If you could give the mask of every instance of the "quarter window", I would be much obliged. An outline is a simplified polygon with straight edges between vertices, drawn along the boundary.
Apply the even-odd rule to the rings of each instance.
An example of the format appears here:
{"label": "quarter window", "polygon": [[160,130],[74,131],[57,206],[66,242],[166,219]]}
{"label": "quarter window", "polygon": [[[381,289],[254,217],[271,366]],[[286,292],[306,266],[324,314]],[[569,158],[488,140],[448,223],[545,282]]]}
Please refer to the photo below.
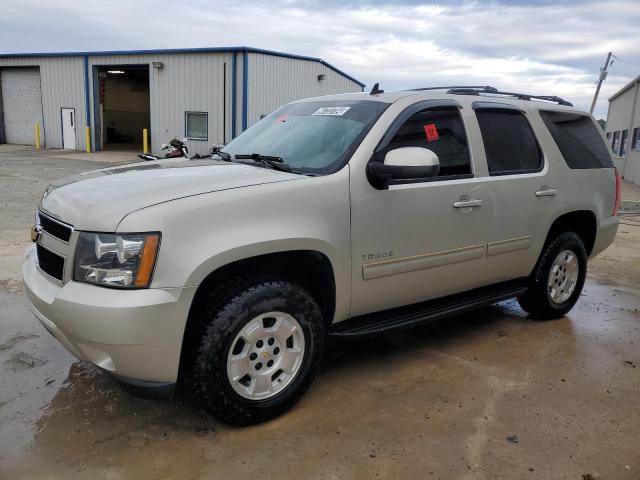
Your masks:
{"label": "quarter window", "polygon": [[440,167],[438,177],[453,177],[472,174],[470,156],[465,129],[458,108],[452,107],[436,107],[418,112],[411,116],[398,130],[385,149],[385,153],[398,148],[407,147],[422,147],[431,150],[438,156]]}
{"label": "quarter window", "polygon": [[538,171],[542,168],[542,155],[534,134],[525,116],[519,110],[503,109],[487,109],[483,108],[475,110],[479,124],[485,148],[489,172],[492,175],[517,174]]}
{"label": "quarter window", "polygon": [[199,140],[208,141],[208,114],[205,112],[186,112],[186,137],[191,140]]}
{"label": "quarter window", "polygon": [[[550,111],[540,111],[540,115],[550,132],[569,167],[573,169],[606,168],[613,167],[610,155],[607,149],[600,130],[589,116],[566,112]],[[616,137],[614,133],[614,142]]]}

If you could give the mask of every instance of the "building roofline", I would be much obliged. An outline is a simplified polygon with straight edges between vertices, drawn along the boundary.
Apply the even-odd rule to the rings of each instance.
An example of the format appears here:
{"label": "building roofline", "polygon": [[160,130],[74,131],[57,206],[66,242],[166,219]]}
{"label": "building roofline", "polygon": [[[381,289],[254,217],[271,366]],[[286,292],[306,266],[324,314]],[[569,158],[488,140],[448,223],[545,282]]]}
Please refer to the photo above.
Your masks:
{"label": "building roofline", "polygon": [[187,48],[163,49],[153,49],[101,51],[56,52],[24,53],[0,53],[0,59],[7,58],[59,57],[107,56],[110,55],[138,55],[161,54],[200,53],[230,53],[237,52],[254,53],[315,62],[319,63],[329,68],[340,75],[356,83],[362,88],[366,86],[365,84],[329,63],[320,58],[263,49],[244,46],[237,47],[209,47]]}
{"label": "building roofline", "polygon": [[612,95],[608,100],[610,102],[617,98],[630,89],[637,83],[640,82],[640,74],[628,83],[622,88]]}

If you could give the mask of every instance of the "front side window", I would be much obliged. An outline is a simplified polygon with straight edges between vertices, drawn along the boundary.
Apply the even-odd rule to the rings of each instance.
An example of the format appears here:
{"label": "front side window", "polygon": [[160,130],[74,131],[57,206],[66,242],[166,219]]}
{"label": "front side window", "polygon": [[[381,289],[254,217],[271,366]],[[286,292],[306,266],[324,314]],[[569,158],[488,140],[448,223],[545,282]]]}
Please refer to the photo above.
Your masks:
{"label": "front side window", "polygon": [[[613,164],[600,130],[589,116],[567,112],[551,111],[540,111],[540,115],[551,134],[569,167],[573,169],[606,168],[611,168]],[[614,142],[616,137],[614,133]]]}
{"label": "front side window", "polygon": [[620,150],[619,154],[621,157],[625,155],[627,150],[628,144],[628,130],[624,130],[623,132],[622,130]]}
{"label": "front side window", "polygon": [[208,114],[205,112],[186,112],[186,137],[191,140],[197,140],[208,141]]}
{"label": "front side window", "polygon": [[279,157],[295,172],[315,174],[327,174],[335,172],[344,165],[371,127],[388,106],[387,103],[366,100],[348,101],[344,100],[336,101],[327,100],[294,103],[286,105],[260,120],[224,147],[222,151],[231,155],[243,155],[258,154]]}
{"label": "front side window", "polygon": [[492,175],[499,175],[525,173],[539,171],[542,167],[542,155],[534,134],[524,114],[518,110],[482,108],[475,111],[479,124],[485,148],[489,172]]}
{"label": "front side window", "polygon": [[470,155],[465,128],[458,107],[435,107],[418,112],[411,116],[398,130],[385,149],[384,153],[401,147],[422,147],[431,150],[438,156],[440,167],[438,177],[452,177],[472,174]]}

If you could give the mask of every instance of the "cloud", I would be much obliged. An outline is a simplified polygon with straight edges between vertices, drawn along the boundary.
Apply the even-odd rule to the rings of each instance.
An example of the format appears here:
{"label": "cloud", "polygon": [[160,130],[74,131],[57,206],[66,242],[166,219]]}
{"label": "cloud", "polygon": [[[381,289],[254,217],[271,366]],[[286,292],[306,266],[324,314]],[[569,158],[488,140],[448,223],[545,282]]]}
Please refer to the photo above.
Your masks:
{"label": "cloud", "polygon": [[89,0],[82,2],[60,0],[54,3],[43,0],[4,0],[0,20],[0,44],[5,51],[53,51],[247,45],[321,57],[370,85],[379,80],[386,90],[432,85],[492,85],[502,89],[563,96],[585,109],[589,107],[599,69],[608,51],[612,51],[624,61],[615,63],[603,88],[596,113],[606,117],[607,98],[640,73],[640,29],[640,9],[635,1],[616,0],[612,1],[471,2],[465,1],[429,3],[390,1],[383,3],[368,1],[340,2],[333,0],[230,2],[191,1],[187,3],[142,0],[138,2]]}

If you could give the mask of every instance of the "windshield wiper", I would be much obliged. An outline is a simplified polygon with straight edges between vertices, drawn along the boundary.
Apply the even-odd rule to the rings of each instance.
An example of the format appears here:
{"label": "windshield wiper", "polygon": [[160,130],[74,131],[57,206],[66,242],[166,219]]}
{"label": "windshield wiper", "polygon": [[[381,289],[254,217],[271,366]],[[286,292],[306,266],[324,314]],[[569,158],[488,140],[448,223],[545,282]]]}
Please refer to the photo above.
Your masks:
{"label": "windshield wiper", "polygon": [[284,163],[284,161],[281,157],[273,156],[263,155],[256,153],[250,154],[236,154],[234,158],[239,160],[246,159],[250,159],[268,166],[276,170],[287,172],[291,172],[291,168],[288,164]]}
{"label": "windshield wiper", "polygon": [[217,155],[223,159],[221,160],[228,161],[232,161],[231,155],[228,153],[221,150],[215,150],[217,151],[213,152],[213,155]]}

